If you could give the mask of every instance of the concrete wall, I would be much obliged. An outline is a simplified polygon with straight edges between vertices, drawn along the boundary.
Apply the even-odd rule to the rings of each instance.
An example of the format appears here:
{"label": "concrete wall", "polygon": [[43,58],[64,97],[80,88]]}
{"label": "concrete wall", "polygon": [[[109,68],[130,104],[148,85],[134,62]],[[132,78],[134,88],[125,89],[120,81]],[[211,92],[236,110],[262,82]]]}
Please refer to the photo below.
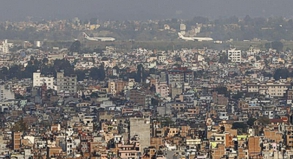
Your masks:
{"label": "concrete wall", "polygon": [[131,138],[136,135],[140,136],[139,137],[140,147],[140,151],[143,152],[143,149],[150,146],[150,119],[148,118],[131,118],[130,121],[130,138]]}

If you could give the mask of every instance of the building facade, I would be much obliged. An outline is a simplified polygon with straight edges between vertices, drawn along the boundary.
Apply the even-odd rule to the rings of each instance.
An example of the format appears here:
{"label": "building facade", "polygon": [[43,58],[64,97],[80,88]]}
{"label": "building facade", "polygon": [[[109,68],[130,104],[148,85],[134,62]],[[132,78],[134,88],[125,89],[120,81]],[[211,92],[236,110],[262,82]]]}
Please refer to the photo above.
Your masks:
{"label": "building facade", "polygon": [[64,71],[59,71],[61,72],[57,72],[57,91],[58,93],[62,92],[66,92],[70,94],[75,94],[77,91],[77,76],[75,75],[68,76],[64,76]]}
{"label": "building facade", "polygon": [[46,84],[47,88],[50,89],[54,89],[54,77],[52,76],[48,76],[48,77],[41,75],[41,73],[39,69],[38,71],[33,73],[33,87],[39,87],[43,85],[44,84]]}
{"label": "building facade", "polygon": [[15,95],[14,92],[12,92],[9,88],[4,85],[0,85],[0,101],[12,99],[15,99]]}
{"label": "building facade", "polygon": [[241,50],[231,49],[227,51],[228,55],[228,60],[234,63],[241,63]]}
{"label": "building facade", "polygon": [[150,119],[148,118],[131,118],[130,121],[130,134],[129,138],[134,138],[132,137],[138,136],[139,139],[138,140],[140,144],[140,150],[142,154],[144,148],[148,148],[150,145],[150,131],[151,133],[150,124]]}
{"label": "building facade", "polygon": [[247,86],[247,91],[249,92],[262,94],[266,95],[265,94],[272,96],[270,97],[283,97],[286,93],[291,85],[290,84],[290,83],[283,82],[277,81],[269,81],[265,83],[248,83]]}
{"label": "building facade", "polygon": [[7,39],[3,41],[2,44],[0,42],[0,52],[4,53],[5,54],[9,53],[11,51],[9,50],[13,45],[13,43],[8,43],[8,40]]}
{"label": "building facade", "polygon": [[183,85],[183,83],[192,83],[194,78],[194,74],[193,74],[192,70],[188,70],[187,67],[178,67],[180,68],[175,68],[171,70],[170,69],[167,73],[168,77],[168,84],[172,86],[173,88],[176,85],[181,85],[179,84]]}
{"label": "building facade", "polygon": [[150,92],[148,90],[144,90],[135,89],[131,90],[130,91],[129,97],[130,101],[131,101],[135,103],[139,106],[143,106],[145,107],[150,105],[151,104],[151,100],[152,96]]}

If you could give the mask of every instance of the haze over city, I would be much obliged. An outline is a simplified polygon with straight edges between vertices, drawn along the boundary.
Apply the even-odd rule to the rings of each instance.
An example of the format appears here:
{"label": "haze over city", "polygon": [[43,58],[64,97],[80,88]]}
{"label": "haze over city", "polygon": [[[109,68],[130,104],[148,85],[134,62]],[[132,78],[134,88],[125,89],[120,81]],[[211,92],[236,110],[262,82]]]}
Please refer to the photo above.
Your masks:
{"label": "haze over city", "polygon": [[293,159],[293,0],[102,0],[0,0],[0,159],[257,159]]}
{"label": "haze over city", "polygon": [[243,17],[243,16],[248,15],[255,17],[266,17],[277,16],[292,17],[293,13],[291,7],[293,4],[293,0],[284,0],[280,1],[272,0],[186,0],[182,1],[178,0],[150,0],[146,1],[142,0],[88,0],[84,1],[80,0],[28,0],[24,1],[16,0],[2,0],[0,7],[0,20],[22,20],[28,16],[31,16],[37,19],[60,19],[78,17],[82,18],[95,17],[100,19],[115,20],[139,20],[152,19],[175,18],[184,18],[182,19],[192,18],[195,16],[205,16],[211,18],[215,18],[235,16]]}

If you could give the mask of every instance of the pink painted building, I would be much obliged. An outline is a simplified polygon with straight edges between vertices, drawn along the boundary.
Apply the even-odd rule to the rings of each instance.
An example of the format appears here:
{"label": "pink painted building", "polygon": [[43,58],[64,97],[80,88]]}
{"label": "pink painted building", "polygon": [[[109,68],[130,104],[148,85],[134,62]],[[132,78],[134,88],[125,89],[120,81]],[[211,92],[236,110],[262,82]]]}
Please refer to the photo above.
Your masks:
{"label": "pink painted building", "polygon": [[156,92],[158,95],[159,93],[161,97],[164,98],[168,97],[169,95],[169,87],[167,83],[168,82],[160,82],[156,84]]}
{"label": "pink painted building", "polygon": [[118,149],[118,154],[121,159],[136,158],[138,158],[140,151],[139,149],[140,145],[139,147],[139,142],[132,142],[134,143],[123,145],[125,144],[118,144],[117,146],[119,150]]}

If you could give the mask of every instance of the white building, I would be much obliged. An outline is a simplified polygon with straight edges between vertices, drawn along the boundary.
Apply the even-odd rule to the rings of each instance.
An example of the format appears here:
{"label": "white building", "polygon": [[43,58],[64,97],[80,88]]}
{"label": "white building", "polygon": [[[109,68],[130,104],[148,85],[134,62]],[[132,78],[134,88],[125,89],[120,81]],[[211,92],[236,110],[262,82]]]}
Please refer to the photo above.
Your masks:
{"label": "white building", "polygon": [[0,53],[5,53],[5,54],[9,53],[9,50],[12,46],[13,48],[13,43],[8,43],[8,40],[7,39],[1,42],[0,43]]}
{"label": "white building", "polygon": [[185,35],[186,31],[186,25],[181,23],[180,26],[180,31],[182,35]]}
{"label": "white building", "polygon": [[9,88],[4,85],[0,85],[0,101],[12,99],[15,99],[15,95],[14,92],[12,92]]}
{"label": "white building", "polygon": [[44,44],[40,41],[35,41],[34,44],[34,46],[38,48],[42,47],[42,44]]}
{"label": "white building", "polygon": [[228,55],[228,60],[234,63],[241,63],[241,50],[231,49],[227,51]]}
{"label": "white building", "polygon": [[33,87],[39,86],[43,86],[41,85],[46,84],[47,86],[47,88],[52,89],[54,89],[54,77],[52,76],[53,77],[48,77],[41,75],[41,73],[39,69],[38,71],[33,73]]}

